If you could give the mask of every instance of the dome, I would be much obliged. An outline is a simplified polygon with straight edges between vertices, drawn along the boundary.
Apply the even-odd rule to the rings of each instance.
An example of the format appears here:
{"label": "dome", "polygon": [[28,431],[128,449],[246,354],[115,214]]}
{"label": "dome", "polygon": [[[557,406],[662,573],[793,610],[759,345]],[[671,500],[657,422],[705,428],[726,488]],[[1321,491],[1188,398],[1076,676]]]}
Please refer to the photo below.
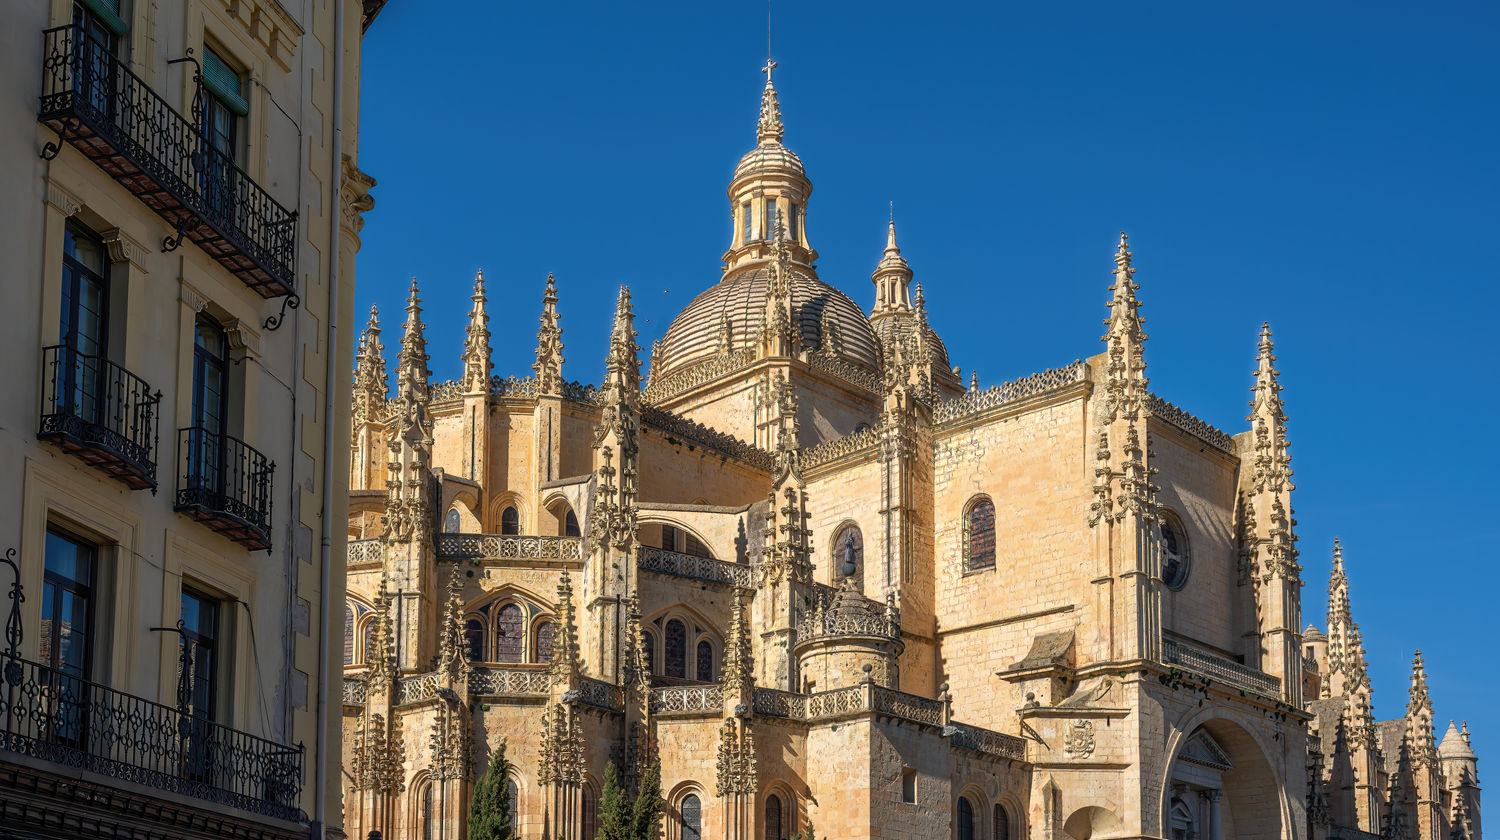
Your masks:
{"label": "dome", "polygon": [[1326,635],[1314,625],[1309,624],[1307,628],[1303,633],[1304,642],[1323,642],[1327,641]]}
{"label": "dome", "polygon": [[802,161],[794,152],[777,142],[763,142],[743,156],[736,167],[732,182],[736,182],[747,175],[773,173],[791,175],[799,179],[806,180],[806,174]]}
{"label": "dome", "polygon": [[1454,723],[1450,720],[1450,725],[1438,748],[1438,754],[1443,758],[1473,759],[1475,755],[1471,747]]}
{"label": "dome", "polygon": [[[770,282],[770,269],[765,266],[733,274],[697,296],[672,322],[661,341],[651,373],[653,382],[662,374],[683,368],[714,355],[719,349],[722,323],[728,321],[732,347],[740,349],[757,334],[765,311]],[[834,331],[834,349],[839,356],[874,371],[880,370],[878,342],[860,306],[844,294],[801,268],[791,268],[790,292],[795,319],[804,349],[822,349],[822,324],[826,316]]]}

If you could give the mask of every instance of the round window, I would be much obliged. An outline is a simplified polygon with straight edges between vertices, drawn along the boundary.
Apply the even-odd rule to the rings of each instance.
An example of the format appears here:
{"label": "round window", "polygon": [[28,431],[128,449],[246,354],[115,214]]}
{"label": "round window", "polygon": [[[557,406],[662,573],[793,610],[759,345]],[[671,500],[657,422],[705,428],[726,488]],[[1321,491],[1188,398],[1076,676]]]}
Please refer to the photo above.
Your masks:
{"label": "round window", "polygon": [[1160,525],[1161,539],[1161,577],[1166,586],[1173,590],[1181,590],[1187,581],[1190,569],[1190,555],[1185,532],[1180,522],[1170,515],[1163,514]]}

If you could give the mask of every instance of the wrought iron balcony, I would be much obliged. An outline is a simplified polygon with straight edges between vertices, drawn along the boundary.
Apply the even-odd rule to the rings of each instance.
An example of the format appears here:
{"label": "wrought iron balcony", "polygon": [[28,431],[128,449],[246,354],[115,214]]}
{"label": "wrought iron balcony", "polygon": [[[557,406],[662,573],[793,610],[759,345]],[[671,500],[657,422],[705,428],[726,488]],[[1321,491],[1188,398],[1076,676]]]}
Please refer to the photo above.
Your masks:
{"label": "wrought iron balcony", "polygon": [[81,353],[64,344],[43,349],[43,402],[37,435],[135,489],[157,490],[157,411],[161,393],[152,394],[148,384],[125,369],[102,358]]}
{"label": "wrought iron balcony", "polygon": [[280,819],[306,819],[299,806],[303,777],[304,751],[218,724],[187,712],[115,690],[0,651],[0,760],[8,752],[64,766],[70,771],[82,770]]}
{"label": "wrought iron balcony", "polygon": [[101,44],[71,24],[45,31],[43,81],[38,120],[59,133],[59,142],[46,145],[43,157],[55,156],[64,142],[71,144],[173,226],[178,232],[164,242],[163,249],[170,252],[187,237],[264,298],[292,295],[295,289],[296,214],[281,206],[224,153],[214,147],[202,133],[201,99],[195,99],[192,118],[184,117]]}
{"label": "wrought iron balcony", "polygon": [[276,465],[252,447],[230,436],[216,434],[200,427],[180,429],[179,457],[182,463],[174,509],[252,549],[270,549],[272,475]]}

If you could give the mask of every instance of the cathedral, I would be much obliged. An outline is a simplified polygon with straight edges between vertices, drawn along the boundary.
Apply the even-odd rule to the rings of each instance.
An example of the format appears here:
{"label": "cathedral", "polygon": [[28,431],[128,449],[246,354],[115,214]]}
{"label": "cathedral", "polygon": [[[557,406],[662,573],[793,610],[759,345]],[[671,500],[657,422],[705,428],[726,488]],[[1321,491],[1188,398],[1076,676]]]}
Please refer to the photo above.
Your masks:
{"label": "cathedral", "polygon": [[345,828],[355,838],[377,831],[387,840],[462,840],[472,787],[503,742],[520,838],[591,840],[607,766],[630,788],[659,763],[668,840],[780,840],[815,825],[818,838],[1005,840],[1332,838],[1480,840],[1480,791],[1467,728],[1450,724],[1441,741],[1419,654],[1403,718],[1374,721],[1370,681],[1341,551],[1336,543],[1325,632],[1303,622],[1287,425],[1270,328],[1261,330],[1245,426],[1224,432],[1150,391],[1136,266],[1123,234],[1115,253],[1101,353],[991,388],[964,381],[934,329],[892,224],[867,286],[845,283],[853,297],[818,277],[809,175],[788,146],[769,61],[753,148],[738,161],[727,191],[733,221],[721,277],[683,309],[641,365],[629,290],[621,289],[600,385],[563,378],[563,285],[547,277],[531,376],[493,375],[483,275],[475,279],[459,380],[432,382],[417,284],[413,280],[391,386],[376,313],[357,346],[352,418],[343,694]]}

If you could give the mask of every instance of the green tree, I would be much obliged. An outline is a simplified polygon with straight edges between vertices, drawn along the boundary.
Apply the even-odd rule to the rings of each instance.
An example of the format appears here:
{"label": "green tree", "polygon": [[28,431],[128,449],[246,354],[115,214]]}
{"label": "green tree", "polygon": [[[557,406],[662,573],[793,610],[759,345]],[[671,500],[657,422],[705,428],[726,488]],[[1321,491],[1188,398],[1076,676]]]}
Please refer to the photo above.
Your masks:
{"label": "green tree", "polygon": [[471,801],[468,822],[467,840],[516,840],[517,836],[512,820],[513,808],[507,771],[509,766],[505,756],[506,745],[503,739],[495,752],[485,775],[476,786]]}
{"label": "green tree", "polygon": [[631,807],[619,783],[618,777],[613,763],[608,763],[606,767],[599,811],[600,826],[595,836],[596,840],[632,840],[631,829]]}
{"label": "green tree", "polygon": [[792,840],[816,840],[814,827],[812,819],[809,817],[804,827]]}
{"label": "green tree", "polygon": [[631,813],[631,840],[655,840],[659,835],[664,803],[661,794],[660,764],[653,764],[648,770],[641,782]]}

